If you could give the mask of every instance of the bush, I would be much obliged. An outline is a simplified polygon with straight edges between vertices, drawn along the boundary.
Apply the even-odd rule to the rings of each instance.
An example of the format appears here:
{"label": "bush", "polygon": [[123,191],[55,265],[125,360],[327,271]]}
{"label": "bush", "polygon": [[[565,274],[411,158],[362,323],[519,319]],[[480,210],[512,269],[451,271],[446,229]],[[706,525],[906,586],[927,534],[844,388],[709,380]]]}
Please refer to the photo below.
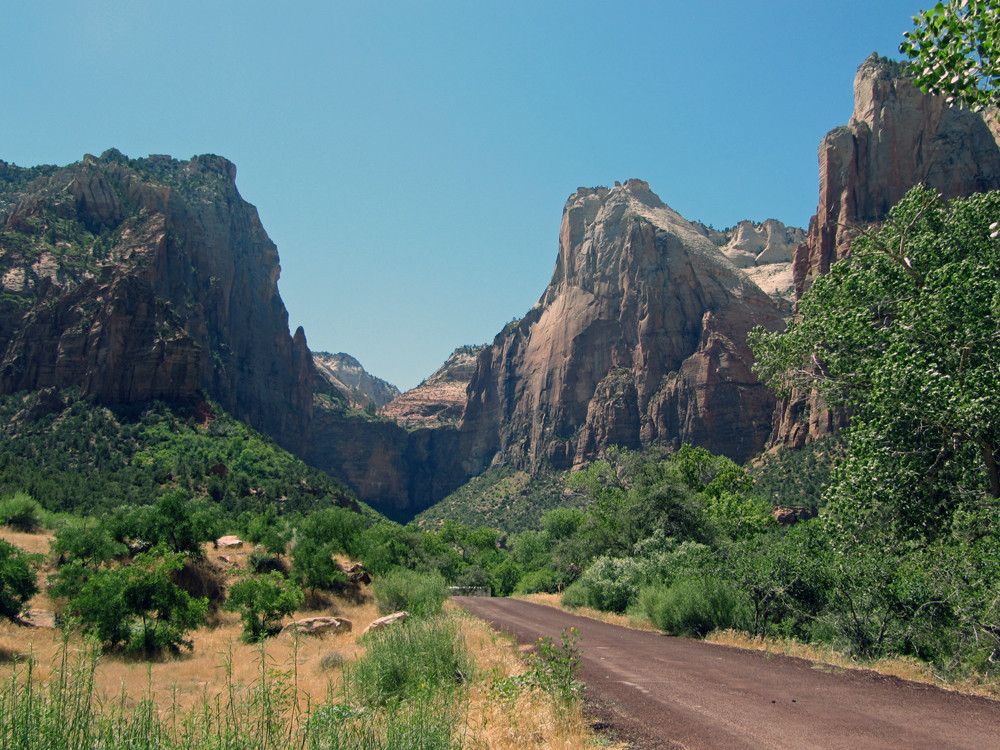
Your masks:
{"label": "bush", "polygon": [[443,603],[447,597],[447,587],[443,578],[435,574],[426,574],[399,568],[375,580],[372,585],[372,590],[379,613],[384,614],[405,610],[415,617],[427,617],[441,612]]}
{"label": "bush", "polygon": [[165,648],[176,653],[181,645],[192,649],[192,643],[183,639],[186,633],[205,622],[208,605],[207,599],[194,599],[171,581],[171,575],[182,568],[184,557],[176,552],[159,557],[154,553],[141,553],[132,564],[97,571],[83,585],[78,595],[70,601],[67,609],[82,625],[84,631],[95,636],[108,647],[124,646],[126,650],[151,654]]}
{"label": "bush", "polygon": [[5,525],[24,532],[34,532],[43,525],[42,517],[43,513],[41,505],[28,494],[23,492],[17,492],[13,495],[0,500],[0,524]]}
{"label": "bush", "polygon": [[303,601],[304,595],[300,589],[277,572],[271,572],[261,576],[249,576],[236,583],[231,587],[228,598],[224,606],[227,611],[239,612],[244,625],[243,639],[252,642],[258,642],[280,631],[282,618],[294,612]]}
{"label": "bush", "polygon": [[276,572],[286,577],[291,573],[290,568],[287,562],[279,556],[266,551],[266,549],[254,549],[247,557],[247,563],[249,567],[254,573],[261,574]]}
{"label": "bush", "polygon": [[639,605],[655,626],[670,634],[703,637],[713,630],[737,627],[742,617],[742,603],[736,590],[728,584],[716,578],[705,576],[679,579],[666,588],[656,586],[643,588],[639,596]]}
{"label": "bush", "polygon": [[440,617],[423,620],[414,620],[375,632],[371,636],[367,653],[347,671],[348,690],[354,691],[353,699],[368,705],[384,705],[452,690],[467,679],[471,669],[471,660],[459,629],[454,621]]}
{"label": "bush", "polygon": [[94,569],[101,563],[128,552],[126,546],[113,540],[105,527],[96,520],[87,518],[81,519],[72,518],[55,531],[55,540],[51,546],[52,552],[59,556],[60,567],[66,563],[79,562],[83,567]]}
{"label": "bush", "polygon": [[567,591],[562,601],[569,606],[586,606],[603,611],[624,612],[635,600],[644,577],[644,569],[640,562],[631,558],[621,558],[599,557]]}
{"label": "bush", "polygon": [[556,571],[547,568],[525,573],[516,587],[516,591],[523,594],[540,593],[555,593],[560,590],[562,579],[562,575]]}
{"label": "bush", "polygon": [[31,557],[13,545],[0,539],[0,616],[12,620],[17,618],[34,595],[38,591],[35,574],[30,565]]}

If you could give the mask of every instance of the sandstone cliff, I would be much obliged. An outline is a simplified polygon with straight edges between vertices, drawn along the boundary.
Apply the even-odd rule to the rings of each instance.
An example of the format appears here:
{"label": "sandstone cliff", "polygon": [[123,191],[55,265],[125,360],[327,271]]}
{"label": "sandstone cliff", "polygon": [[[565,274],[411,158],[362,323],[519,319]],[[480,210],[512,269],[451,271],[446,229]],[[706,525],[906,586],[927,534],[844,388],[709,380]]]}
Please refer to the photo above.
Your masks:
{"label": "sandstone cliff", "polygon": [[350,355],[343,353],[332,354],[325,352],[316,352],[312,354],[316,375],[316,388],[325,392],[334,389],[345,397],[351,406],[358,409],[380,408],[400,395],[399,389],[386,381],[368,373],[357,359]]}
{"label": "sandstone cliff", "polygon": [[772,218],[760,223],[744,220],[731,228],[720,230],[695,222],[695,228],[713,242],[730,261],[745,272],[759,287],[784,307],[784,302],[788,302],[788,310],[795,299],[793,260],[795,251],[806,239],[805,231],[796,227],[789,227]]}
{"label": "sandstone cliff", "polygon": [[438,426],[458,423],[463,413],[466,402],[466,390],[474,372],[478,356],[485,346],[461,346],[451,354],[443,365],[417,387],[401,395],[383,407],[379,414],[409,428]]}
{"label": "sandstone cliff", "polygon": [[757,323],[773,328],[783,325],[783,312],[698,229],[664,204],[643,181],[632,180],[612,188],[580,189],[567,201],[561,228],[559,253],[553,278],[538,303],[522,320],[510,323],[478,358],[461,426],[464,467],[475,472],[493,463],[528,468],[546,465],[559,469],[587,462],[611,444],[634,448],[656,444],[694,443],[743,461],[762,449],[770,431],[773,397],[751,372],[745,333]]}
{"label": "sandstone cliff", "polygon": [[[947,199],[1000,187],[1000,150],[994,130],[996,122],[965,109],[947,107],[943,97],[925,96],[904,76],[900,65],[873,54],[859,68],[854,81],[855,109],[850,125],[836,128],[825,136],[819,147],[820,192],[817,213],[811,220],[806,241],[797,248],[793,262],[796,298],[800,297],[816,277],[827,272],[831,264],[849,252],[851,240],[862,228],[885,218],[890,208],[915,184],[922,183],[937,190]],[[810,440],[826,435],[846,423],[843,413],[831,413],[807,394],[797,394],[778,408],[772,445],[800,446]]]}
{"label": "sandstone cliff", "polygon": [[75,386],[106,403],[127,403],[154,399],[189,400],[208,395],[234,416],[272,435],[284,446],[301,452],[306,446],[312,399],[312,367],[303,331],[289,336],[287,313],[277,291],[278,252],[263,230],[254,207],[242,200],[235,186],[235,166],[219,156],[199,156],[183,162],[160,156],[132,160],[112,149],[98,158],[90,156],[68,167],[25,170],[3,165],[0,211],[0,387],[3,393]]}
{"label": "sandstone cliff", "polygon": [[[237,418],[266,433],[311,464],[347,481],[360,497],[392,517],[407,520],[469,478],[459,466],[456,430],[410,432],[390,421],[364,415],[369,400],[384,401],[397,391],[364,373],[357,361],[344,355],[318,355],[322,374],[330,378],[315,385],[316,371],[302,329],[289,336],[287,313],[276,288],[279,270],[277,249],[264,232],[254,207],[242,200],[235,186],[235,166],[219,156],[200,156],[184,162],[161,156],[132,160],[113,150],[66,167],[19,168],[0,161],[0,387],[1,393],[79,386],[85,394],[109,405],[153,400],[190,401],[210,397]],[[348,401],[328,398],[334,378]]]}

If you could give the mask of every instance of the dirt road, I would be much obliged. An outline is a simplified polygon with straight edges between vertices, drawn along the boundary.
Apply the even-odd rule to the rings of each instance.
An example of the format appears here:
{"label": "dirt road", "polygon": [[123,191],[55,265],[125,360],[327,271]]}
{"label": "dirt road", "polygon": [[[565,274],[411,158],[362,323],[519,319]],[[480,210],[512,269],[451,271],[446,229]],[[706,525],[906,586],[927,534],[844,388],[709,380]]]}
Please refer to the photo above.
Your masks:
{"label": "dirt road", "polygon": [[1000,750],[1000,702],[943,691],[933,687],[865,671],[836,670],[807,661],[628,629],[565,613],[557,609],[511,599],[455,597],[456,603],[527,644],[547,635],[557,643],[563,628],[574,626],[580,631],[581,676],[597,718],[610,723],[616,734],[642,750],[663,748],[693,750],[780,749],[799,750]]}

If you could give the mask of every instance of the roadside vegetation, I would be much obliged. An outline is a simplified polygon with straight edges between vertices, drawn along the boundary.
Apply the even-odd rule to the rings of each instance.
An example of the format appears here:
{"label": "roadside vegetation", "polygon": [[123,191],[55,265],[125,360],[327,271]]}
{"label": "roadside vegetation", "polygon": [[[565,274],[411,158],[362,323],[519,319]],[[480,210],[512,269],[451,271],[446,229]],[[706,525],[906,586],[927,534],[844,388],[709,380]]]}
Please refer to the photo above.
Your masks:
{"label": "roadside vegetation", "polygon": [[[120,574],[114,579],[129,602],[142,599],[134,583],[144,579],[153,598],[172,585],[216,592],[202,597],[180,594],[200,603],[202,617],[195,626],[181,628],[158,599],[142,618],[123,618],[124,629],[108,634],[85,623],[105,623],[107,611],[89,613],[43,584],[30,603],[60,615],[60,627],[53,630],[0,622],[0,748],[41,749],[90,747],[177,748],[380,748],[447,749],[580,748],[594,740],[580,712],[571,641],[566,645],[541,644],[536,656],[526,662],[512,643],[458,609],[446,607],[443,578],[402,570],[370,584],[355,582],[352,591],[323,589],[312,606],[293,596],[291,608],[281,606],[294,584],[275,571],[256,576],[251,563],[252,550],[217,549],[206,544],[197,555],[182,553],[144,553],[96,566]],[[7,528],[0,530],[7,546],[32,566],[41,580],[57,576],[59,531],[22,532]],[[245,616],[252,611],[273,613],[272,623],[307,617],[334,616],[353,622],[352,629],[315,637],[259,626]],[[409,611],[410,619],[364,635],[364,627],[386,611]],[[158,633],[180,631],[184,639],[146,638],[150,626]],[[238,593],[250,581],[260,581],[262,591]],[[177,561],[199,567],[180,576]],[[348,558],[337,555],[336,566],[348,568]],[[290,569],[287,554],[274,555]],[[118,595],[102,589],[108,599]]]}

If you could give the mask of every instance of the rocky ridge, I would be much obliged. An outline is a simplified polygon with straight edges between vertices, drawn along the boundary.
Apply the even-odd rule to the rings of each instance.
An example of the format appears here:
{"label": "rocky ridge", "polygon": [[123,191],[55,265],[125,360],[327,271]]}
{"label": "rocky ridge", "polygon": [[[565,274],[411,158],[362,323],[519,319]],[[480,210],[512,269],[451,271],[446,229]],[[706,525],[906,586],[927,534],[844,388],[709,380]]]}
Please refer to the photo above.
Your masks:
{"label": "rocky ridge", "polygon": [[399,389],[386,381],[368,373],[357,359],[346,353],[331,354],[326,352],[313,352],[312,357],[316,374],[315,389],[328,393],[333,389],[347,399],[352,407],[358,409],[380,408],[400,395]]}
{"label": "rocky ridge", "polygon": [[277,250],[264,231],[254,207],[242,200],[235,186],[236,166],[221,157],[208,155],[181,162],[164,156],[130,160],[114,149],[66,167],[23,170],[5,164],[0,237],[0,392],[78,387],[106,404],[128,403],[158,399],[181,401],[212,397],[234,416],[267,433],[293,452],[305,450],[312,399],[312,368],[303,330],[289,336],[287,314],[276,287],[279,271]]}
{"label": "rocky ridge", "polygon": [[419,385],[399,396],[381,408],[379,414],[409,428],[418,427],[430,427],[457,424],[461,418],[466,404],[466,391],[475,369],[477,357],[486,345],[460,347],[453,352],[441,367]]}
{"label": "rocky ridge", "polygon": [[[806,240],[795,252],[793,267],[796,300],[800,297],[817,276],[827,273],[831,264],[849,254],[852,239],[867,226],[885,219],[891,207],[915,184],[922,183],[939,191],[946,200],[1000,187],[1000,152],[996,112],[984,116],[959,107],[948,107],[943,97],[923,95],[903,73],[901,65],[872,54],[858,69],[854,83],[855,107],[851,123],[828,132],[819,146],[819,205],[810,223]],[[844,413],[827,409],[810,394],[797,393],[781,403],[774,418],[775,428],[771,445],[799,446],[830,433],[847,423]]]}
{"label": "rocky ridge", "polygon": [[590,461],[609,445],[638,448],[655,444],[677,446],[686,441],[743,461],[758,452],[767,441],[774,401],[770,392],[750,371],[751,356],[745,342],[747,330],[758,324],[774,329],[782,327],[784,312],[693,225],[667,206],[639,179],[611,188],[581,188],[569,198],[564,210],[556,268],[548,288],[527,316],[508,325],[478,359],[461,425],[466,466],[473,474],[492,464],[563,469]]}

